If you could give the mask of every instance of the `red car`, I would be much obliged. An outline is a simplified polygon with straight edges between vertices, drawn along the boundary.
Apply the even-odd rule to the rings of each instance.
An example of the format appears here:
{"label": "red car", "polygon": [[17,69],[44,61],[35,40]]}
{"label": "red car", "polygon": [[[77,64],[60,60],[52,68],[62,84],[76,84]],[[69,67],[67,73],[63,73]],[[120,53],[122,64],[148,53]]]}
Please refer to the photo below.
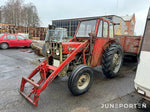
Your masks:
{"label": "red car", "polygon": [[32,40],[31,39],[27,39],[21,35],[15,34],[0,34],[0,48],[5,49],[7,49],[9,47],[22,47],[22,46],[26,47],[30,47],[30,46],[32,42]]}

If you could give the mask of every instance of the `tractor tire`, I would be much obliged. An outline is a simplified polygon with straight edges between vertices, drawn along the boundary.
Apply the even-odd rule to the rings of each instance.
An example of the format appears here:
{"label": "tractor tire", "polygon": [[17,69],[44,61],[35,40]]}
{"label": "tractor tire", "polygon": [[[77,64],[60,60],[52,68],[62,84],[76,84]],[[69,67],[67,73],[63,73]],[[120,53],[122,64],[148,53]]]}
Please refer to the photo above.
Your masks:
{"label": "tractor tire", "polygon": [[6,49],[10,46],[6,43],[1,43],[0,46],[1,49]]}
{"label": "tractor tire", "polygon": [[121,66],[123,61],[123,53],[122,46],[118,43],[113,43],[109,45],[104,51],[102,58],[102,70],[104,74],[107,78],[113,78],[117,76],[119,71],[120,71]]}
{"label": "tractor tire", "polygon": [[72,94],[76,96],[83,94],[88,91],[92,84],[93,80],[93,71],[89,66],[85,65],[80,65],[76,67],[72,72],[69,77],[68,82],[68,87]]}

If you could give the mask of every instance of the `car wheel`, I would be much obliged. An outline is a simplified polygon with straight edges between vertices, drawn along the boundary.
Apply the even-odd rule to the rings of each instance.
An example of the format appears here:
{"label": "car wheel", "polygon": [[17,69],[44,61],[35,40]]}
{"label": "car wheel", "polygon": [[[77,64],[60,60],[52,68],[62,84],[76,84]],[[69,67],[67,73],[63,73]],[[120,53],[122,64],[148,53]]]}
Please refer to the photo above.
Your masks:
{"label": "car wheel", "polygon": [[88,91],[92,84],[93,80],[93,71],[89,66],[85,65],[80,65],[76,67],[72,72],[69,77],[68,82],[68,87],[72,94],[76,96],[83,94]]}
{"label": "car wheel", "polygon": [[9,47],[7,43],[1,43],[0,47],[3,49],[7,49]]}

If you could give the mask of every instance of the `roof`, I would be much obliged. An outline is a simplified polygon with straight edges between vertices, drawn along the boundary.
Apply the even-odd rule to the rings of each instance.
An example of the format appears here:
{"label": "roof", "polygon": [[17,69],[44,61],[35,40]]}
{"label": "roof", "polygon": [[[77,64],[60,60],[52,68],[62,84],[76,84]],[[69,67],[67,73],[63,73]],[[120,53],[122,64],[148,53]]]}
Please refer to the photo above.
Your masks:
{"label": "roof", "polygon": [[130,15],[125,15],[127,16],[123,16],[121,17],[125,20],[123,21],[130,21],[132,19],[133,15],[128,16]]}
{"label": "roof", "polygon": [[68,19],[64,19],[52,20],[53,21],[65,21],[78,20],[78,21],[81,20],[93,19],[97,18],[101,18],[103,16],[95,16],[93,17],[86,17],[76,18]]}
{"label": "roof", "polygon": [[89,17],[81,18],[78,20],[87,20],[94,19],[103,18],[100,16],[97,16],[93,17]]}
{"label": "roof", "polygon": [[68,21],[75,20],[81,21],[84,20],[88,20],[95,19],[102,18],[112,21],[112,20],[106,17],[111,17],[116,15],[109,15],[107,16],[99,16],[89,17],[77,18],[67,19],[53,20],[51,21],[66,21],[70,20]]}
{"label": "roof", "polygon": [[79,21],[83,20],[87,20],[99,18],[103,18],[108,20],[113,21],[110,17],[115,17],[113,16],[120,18],[124,21],[125,21],[122,17],[115,15],[106,15],[104,16],[100,16],[86,17],[78,18],[66,19],[52,20],[52,22],[61,21],[68,21],[75,20]]}
{"label": "roof", "polygon": [[[122,19],[124,21],[125,21],[121,16],[113,15],[106,15],[102,17],[108,18],[113,17],[111,18],[116,17]],[[112,19],[109,20],[114,21]]]}

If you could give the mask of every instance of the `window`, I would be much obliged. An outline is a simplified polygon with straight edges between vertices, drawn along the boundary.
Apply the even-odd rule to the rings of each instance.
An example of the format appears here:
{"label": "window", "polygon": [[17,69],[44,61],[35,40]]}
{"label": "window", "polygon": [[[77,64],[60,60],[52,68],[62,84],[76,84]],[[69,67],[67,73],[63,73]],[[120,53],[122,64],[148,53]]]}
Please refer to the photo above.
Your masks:
{"label": "window", "polygon": [[16,39],[14,35],[8,35],[8,39]]}
{"label": "window", "polygon": [[5,34],[0,34],[0,37],[4,35]]}
{"label": "window", "polygon": [[5,25],[2,25],[3,30],[5,27]]}
{"label": "window", "polygon": [[100,20],[98,29],[97,36],[98,37],[102,37],[102,25],[103,21],[101,20]]}
{"label": "window", "polygon": [[110,27],[109,32],[109,38],[114,38],[113,25],[113,23],[110,23],[109,29]]}
{"label": "window", "polygon": [[108,37],[108,22],[104,22],[103,29],[103,37],[106,38]]}
{"label": "window", "polygon": [[17,39],[20,40],[24,40],[25,38],[19,35],[16,35]]}
{"label": "window", "polygon": [[94,32],[95,32],[96,22],[98,20],[90,20],[86,21],[82,21],[80,24],[76,37],[89,37],[89,33]]}
{"label": "window", "polygon": [[2,38],[5,39],[6,39],[6,35]]}

